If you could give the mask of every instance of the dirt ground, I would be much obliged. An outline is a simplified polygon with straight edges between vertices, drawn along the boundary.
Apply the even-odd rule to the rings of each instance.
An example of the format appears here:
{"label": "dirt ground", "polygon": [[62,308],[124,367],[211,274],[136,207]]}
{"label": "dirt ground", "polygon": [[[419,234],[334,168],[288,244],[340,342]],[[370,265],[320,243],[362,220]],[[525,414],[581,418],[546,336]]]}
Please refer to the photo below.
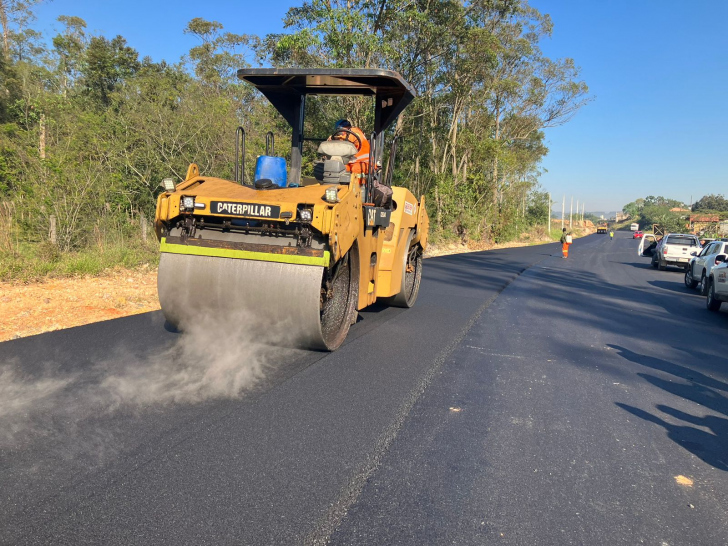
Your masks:
{"label": "dirt ground", "polygon": [[[0,283],[0,342],[47,332],[160,309],[157,294],[157,270],[143,267],[136,270],[112,270],[101,276],[58,279],[51,279],[38,283]],[[489,246],[483,245],[445,244],[428,247],[425,257],[429,257],[497,248],[524,246],[532,243],[510,243],[503,245]]]}
{"label": "dirt ground", "polygon": [[135,270],[113,270],[101,276],[59,279],[50,279],[44,282],[28,284],[20,283],[0,283],[0,342],[41,333],[159,309],[156,284],[157,271],[146,267]]}

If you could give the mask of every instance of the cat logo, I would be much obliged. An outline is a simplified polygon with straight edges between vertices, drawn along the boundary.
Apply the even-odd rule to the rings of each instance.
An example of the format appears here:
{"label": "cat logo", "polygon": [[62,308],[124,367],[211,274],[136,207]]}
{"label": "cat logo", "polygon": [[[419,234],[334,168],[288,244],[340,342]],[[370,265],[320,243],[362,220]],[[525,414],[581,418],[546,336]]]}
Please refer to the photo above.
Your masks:
{"label": "cat logo", "polygon": [[372,208],[368,208],[370,209],[367,209],[367,225],[371,226],[375,225],[376,221],[376,209]]}

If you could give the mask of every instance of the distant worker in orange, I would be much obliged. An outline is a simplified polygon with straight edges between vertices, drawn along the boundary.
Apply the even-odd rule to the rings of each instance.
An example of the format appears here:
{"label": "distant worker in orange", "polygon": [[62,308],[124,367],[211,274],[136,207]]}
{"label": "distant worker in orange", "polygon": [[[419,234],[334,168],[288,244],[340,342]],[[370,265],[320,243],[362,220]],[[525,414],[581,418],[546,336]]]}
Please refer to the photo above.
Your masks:
{"label": "distant worker in orange", "polygon": [[357,127],[353,127],[350,121],[346,119],[341,119],[335,123],[335,131],[329,139],[344,140],[353,143],[357,149],[357,153],[346,166],[346,170],[351,173],[358,174],[367,174],[369,166],[370,145],[362,130]]}
{"label": "distant worker in orange", "polygon": [[562,235],[560,241],[562,244],[562,248],[563,260],[568,258],[569,249],[572,239],[571,234],[567,234],[567,229],[562,227]]}

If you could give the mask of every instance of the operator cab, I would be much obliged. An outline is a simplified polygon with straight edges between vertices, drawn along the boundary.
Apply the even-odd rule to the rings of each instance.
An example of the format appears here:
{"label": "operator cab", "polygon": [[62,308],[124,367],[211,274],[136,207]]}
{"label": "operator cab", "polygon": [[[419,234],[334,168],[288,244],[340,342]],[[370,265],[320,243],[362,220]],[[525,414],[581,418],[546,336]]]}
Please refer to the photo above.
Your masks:
{"label": "operator cab", "polygon": [[[397,72],[377,69],[320,69],[254,68],[237,70],[238,77],[254,86],[266,97],[292,128],[290,166],[286,165],[285,158],[269,155],[268,144],[266,155],[258,157],[254,185],[257,189],[266,189],[305,186],[313,184],[349,184],[354,176],[362,185],[362,199],[370,202],[375,194],[375,186],[380,187],[381,168],[384,146],[384,132],[414,98],[415,91]],[[359,175],[347,172],[346,165],[357,155],[357,147],[351,141],[308,137],[304,132],[305,103],[308,95],[368,96],[374,98],[374,130],[370,138],[369,162]],[[323,158],[314,164],[313,177],[301,177],[303,145],[305,141],[319,142],[317,152]],[[244,162],[245,146],[245,131],[239,127],[236,142],[236,181],[244,183],[244,166],[238,170],[239,152],[237,146],[242,143],[242,157]],[[392,144],[386,176],[381,181],[385,186],[391,186],[393,164],[396,146],[396,139]]]}

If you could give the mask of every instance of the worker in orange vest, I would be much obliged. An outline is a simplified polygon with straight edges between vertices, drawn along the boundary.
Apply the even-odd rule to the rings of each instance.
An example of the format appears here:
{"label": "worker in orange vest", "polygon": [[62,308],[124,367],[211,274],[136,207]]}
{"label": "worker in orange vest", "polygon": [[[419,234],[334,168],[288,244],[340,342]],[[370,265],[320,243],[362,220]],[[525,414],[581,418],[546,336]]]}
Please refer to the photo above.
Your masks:
{"label": "worker in orange vest", "polygon": [[358,174],[368,174],[370,147],[369,142],[361,129],[352,126],[351,122],[346,119],[341,119],[335,123],[335,131],[330,139],[344,140],[353,143],[357,149],[357,153],[346,166],[346,170],[351,173]]}
{"label": "worker in orange vest", "polygon": [[567,229],[562,227],[562,235],[560,241],[562,245],[562,256],[564,259],[568,259],[569,248],[572,238],[570,233],[567,234]]}

